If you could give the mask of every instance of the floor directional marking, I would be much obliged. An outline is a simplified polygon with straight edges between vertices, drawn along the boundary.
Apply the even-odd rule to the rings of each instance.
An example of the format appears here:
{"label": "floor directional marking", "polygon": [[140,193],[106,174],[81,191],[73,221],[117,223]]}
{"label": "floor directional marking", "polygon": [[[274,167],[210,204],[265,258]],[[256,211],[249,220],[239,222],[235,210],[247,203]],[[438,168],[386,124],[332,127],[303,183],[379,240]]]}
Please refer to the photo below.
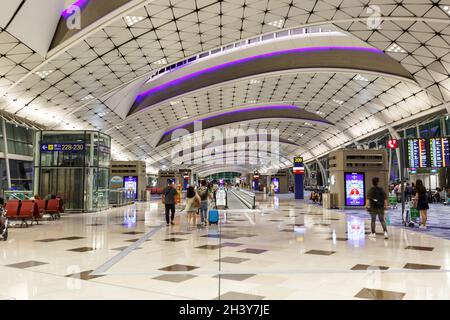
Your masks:
{"label": "floor directional marking", "polygon": [[163,224],[158,227],[153,229],[137,241],[132,244],[128,247],[112,258],[99,267],[91,273],[92,276],[96,276],[103,275],[114,265],[116,264],[141,245],[147,240],[155,234],[161,229],[163,228]]}

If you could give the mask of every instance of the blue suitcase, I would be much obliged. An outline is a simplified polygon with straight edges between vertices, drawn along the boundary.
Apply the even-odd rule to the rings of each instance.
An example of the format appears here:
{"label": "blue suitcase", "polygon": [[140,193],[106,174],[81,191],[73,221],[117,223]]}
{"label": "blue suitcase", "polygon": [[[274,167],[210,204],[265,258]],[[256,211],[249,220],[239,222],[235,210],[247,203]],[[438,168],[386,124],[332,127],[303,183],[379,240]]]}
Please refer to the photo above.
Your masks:
{"label": "blue suitcase", "polygon": [[208,219],[210,224],[218,224],[219,217],[219,213],[218,210],[212,209],[209,210]]}

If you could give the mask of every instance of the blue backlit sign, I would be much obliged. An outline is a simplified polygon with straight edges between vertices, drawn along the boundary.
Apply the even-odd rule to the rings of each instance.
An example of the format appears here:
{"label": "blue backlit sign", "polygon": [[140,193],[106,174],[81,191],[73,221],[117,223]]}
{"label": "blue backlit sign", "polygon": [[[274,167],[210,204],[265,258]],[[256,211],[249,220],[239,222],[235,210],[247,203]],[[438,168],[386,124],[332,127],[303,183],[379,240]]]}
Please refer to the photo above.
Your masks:
{"label": "blue backlit sign", "polygon": [[83,143],[41,143],[41,152],[81,152],[85,150],[85,144]]}

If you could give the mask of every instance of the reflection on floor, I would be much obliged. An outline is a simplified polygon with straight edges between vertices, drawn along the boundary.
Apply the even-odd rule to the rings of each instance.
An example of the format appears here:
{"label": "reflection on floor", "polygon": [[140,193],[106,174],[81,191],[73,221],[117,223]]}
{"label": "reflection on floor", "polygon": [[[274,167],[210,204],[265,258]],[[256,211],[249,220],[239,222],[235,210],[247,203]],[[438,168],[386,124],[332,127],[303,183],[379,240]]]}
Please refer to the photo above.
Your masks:
{"label": "reflection on floor", "polygon": [[[369,222],[356,215],[346,215],[341,212],[295,201],[288,196],[266,197],[258,195],[259,210],[223,210],[220,225],[201,228],[187,225],[185,213],[178,213],[175,226],[165,227],[162,204],[157,200],[93,214],[64,216],[61,220],[45,222],[41,225],[26,229],[11,228],[9,242],[0,242],[2,285],[0,299],[449,299],[450,278],[449,241],[405,228],[390,227],[390,239],[385,241],[381,235],[372,241],[367,238]],[[377,231],[381,233],[381,227],[377,224]]]}
{"label": "reflection on floor", "polygon": [[[450,240],[450,205],[444,205],[439,203],[434,203],[429,205],[427,227],[429,227],[425,230],[418,228],[419,223],[415,220],[414,230],[420,232],[435,236],[444,238]],[[389,209],[389,218],[391,225],[401,227],[403,226],[402,220],[401,207],[401,203],[399,203],[397,208],[393,208]],[[345,212],[359,216],[363,218],[369,218],[369,214],[364,210],[348,210]],[[410,229],[412,227],[407,227]]]}

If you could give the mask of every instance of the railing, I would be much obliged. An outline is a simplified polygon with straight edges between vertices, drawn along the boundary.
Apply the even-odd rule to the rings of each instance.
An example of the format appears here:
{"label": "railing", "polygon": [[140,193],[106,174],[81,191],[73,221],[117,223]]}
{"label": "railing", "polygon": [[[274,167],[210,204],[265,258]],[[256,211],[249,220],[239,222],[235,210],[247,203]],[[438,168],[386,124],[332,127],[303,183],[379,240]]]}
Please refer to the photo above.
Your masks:
{"label": "railing", "polygon": [[317,26],[315,27],[302,27],[282,30],[261,35],[247,39],[238,41],[227,45],[209,50],[167,66],[163,67],[159,69],[151,75],[147,83],[164,74],[175,70],[181,67],[212,55],[234,49],[240,49],[247,46],[270,40],[273,40],[285,37],[289,37],[304,36],[309,34],[326,33],[336,33],[341,34],[343,33],[329,27]]}
{"label": "railing", "polygon": [[33,191],[29,191],[21,190],[22,191],[14,190],[7,190],[9,191],[4,191],[4,195],[5,201],[12,200],[27,200],[33,197]]}
{"label": "railing", "polygon": [[110,190],[106,189],[98,189],[98,190],[94,192],[93,197],[94,201],[94,207],[99,210],[108,208],[110,203],[108,197],[109,199],[109,194],[108,194]]}
{"label": "railing", "polygon": [[245,190],[239,189],[231,189],[231,192],[245,205],[250,209],[255,209],[256,207],[256,195],[253,193]]}
{"label": "railing", "polygon": [[109,190],[109,204],[115,207],[127,205],[134,203],[134,194],[131,190],[123,188],[119,189],[117,189]]}

